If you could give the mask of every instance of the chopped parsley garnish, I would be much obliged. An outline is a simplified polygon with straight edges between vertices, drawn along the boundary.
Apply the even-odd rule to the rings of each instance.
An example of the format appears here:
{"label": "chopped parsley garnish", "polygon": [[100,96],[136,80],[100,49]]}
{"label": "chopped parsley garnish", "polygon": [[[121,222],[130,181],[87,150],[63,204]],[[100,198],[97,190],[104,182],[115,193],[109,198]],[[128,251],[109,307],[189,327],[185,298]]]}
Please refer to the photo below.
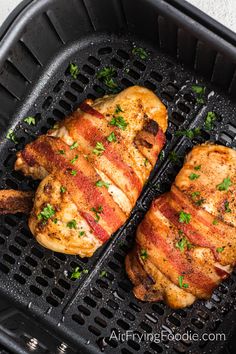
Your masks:
{"label": "chopped parsley garnish", "polygon": [[148,255],[147,250],[143,249],[140,251],[140,256],[142,260],[146,260],[148,257]]}
{"label": "chopped parsley garnish", "polygon": [[208,112],[206,117],[205,120],[204,126],[206,130],[212,130],[214,128],[214,124],[217,118],[217,115],[213,112]]}
{"label": "chopped parsley garnish", "polygon": [[76,156],[70,161],[73,165],[75,163],[78,158],[78,155],[74,155]]}
{"label": "chopped parsley garnish", "polygon": [[229,206],[229,202],[227,201],[225,201],[224,205],[226,214],[227,213],[231,213],[231,210]]}
{"label": "chopped parsley garnish", "polygon": [[191,219],[191,214],[187,213],[182,210],[182,211],[179,212],[179,221],[180,223],[184,223],[189,224]]}
{"label": "chopped parsley garnish", "polygon": [[97,142],[95,147],[92,152],[94,153],[92,154],[98,155],[98,156],[102,154],[102,152],[106,151],[105,150],[105,149],[104,145],[100,142]]}
{"label": "chopped parsley garnish", "polygon": [[14,132],[12,129],[9,129],[6,136],[7,139],[13,141],[16,145],[18,142],[18,141]]}
{"label": "chopped parsley garnish", "polygon": [[68,222],[67,223],[67,227],[71,229],[76,229],[77,228],[77,224],[76,220],[72,219],[74,220],[72,220]]}
{"label": "chopped parsley garnish", "polygon": [[223,246],[224,247],[220,247],[216,248],[216,251],[219,253],[223,252],[225,247]]}
{"label": "chopped parsley garnish", "polygon": [[223,178],[223,182],[217,185],[217,189],[220,191],[227,191],[228,189],[232,184],[232,183],[229,177],[228,177],[224,179]]}
{"label": "chopped parsley garnish", "polygon": [[171,151],[169,154],[169,160],[175,163],[179,162],[180,158],[181,158],[175,151]]}
{"label": "chopped parsley garnish", "polygon": [[144,49],[140,47],[134,47],[132,50],[132,54],[138,56],[140,59],[145,60],[147,59],[149,55],[147,51]]}
{"label": "chopped parsley garnish", "polygon": [[146,157],[144,160],[144,166],[146,167],[148,163],[148,159]]}
{"label": "chopped parsley garnish", "polygon": [[86,274],[88,273],[88,270],[86,269],[82,270],[81,271],[79,267],[76,267],[72,273],[71,275],[71,279],[79,279],[82,275],[83,273]]}
{"label": "chopped parsley garnish", "polygon": [[178,277],[178,280],[180,288],[187,288],[190,286],[186,283],[183,283],[184,277],[183,275],[182,275]]}
{"label": "chopped parsley garnish", "polygon": [[109,187],[109,183],[107,183],[101,180],[98,180],[95,185],[98,187],[103,187],[103,186],[108,189]]}
{"label": "chopped parsley garnish", "polygon": [[193,168],[196,170],[201,170],[201,165],[198,165]]}
{"label": "chopped parsley garnish", "polygon": [[95,220],[97,223],[100,219],[100,215],[98,214],[101,214],[103,210],[103,208],[104,207],[100,206],[97,208],[93,208],[95,207],[91,208],[91,212],[92,210],[95,214]]}
{"label": "chopped parsley garnish", "polygon": [[216,219],[214,219],[212,223],[213,225],[217,225],[218,224],[218,220]]}
{"label": "chopped parsley garnish", "polygon": [[77,65],[73,63],[72,62],[69,66],[69,70],[71,75],[74,79],[77,79],[77,77],[80,71],[79,70]]}
{"label": "chopped parsley garnish", "polygon": [[63,193],[65,193],[67,191],[66,187],[62,186],[60,188],[60,192]]}
{"label": "chopped parsley garnish", "polygon": [[109,89],[111,92],[115,93],[119,91],[119,89],[118,85],[114,79],[116,72],[114,68],[112,67],[105,67],[99,71],[97,75],[97,78],[101,80]]}
{"label": "chopped parsley garnish", "polygon": [[190,243],[186,237],[182,237],[176,244],[175,246],[182,252],[183,252],[185,248],[186,246],[188,251],[189,250],[192,248],[192,244]]}
{"label": "chopped parsley garnish", "polygon": [[164,150],[162,150],[159,155],[160,162],[161,161],[163,161],[165,157],[165,155]]}
{"label": "chopped parsley garnish", "polygon": [[191,193],[191,197],[194,199],[199,196],[200,196],[200,192],[198,191]]}
{"label": "chopped parsley garnish", "polygon": [[73,176],[76,176],[77,175],[77,171],[75,170],[71,170],[70,174]]}
{"label": "chopped parsley garnish", "polygon": [[24,119],[23,121],[29,125],[35,125],[36,124],[36,120],[35,117],[29,116],[25,118]]}
{"label": "chopped parsley garnish", "polygon": [[100,277],[103,277],[107,275],[107,272],[103,270],[103,271],[100,272]]}
{"label": "chopped parsley garnish", "polygon": [[78,147],[78,142],[74,142],[70,147],[70,150],[72,150]]}
{"label": "chopped parsley garnish", "polygon": [[195,180],[199,178],[200,176],[200,175],[193,173],[192,172],[189,176],[190,181],[191,180]]}
{"label": "chopped parsley garnish", "polygon": [[85,233],[85,231],[80,231],[79,233],[79,237],[83,236]]}
{"label": "chopped parsley garnish", "polygon": [[54,223],[55,224],[57,224],[58,220],[59,219],[55,218],[52,220]]}
{"label": "chopped parsley garnish", "polygon": [[110,122],[109,123],[110,125],[115,126],[123,130],[125,130],[128,124],[124,119],[122,116],[113,116]]}
{"label": "chopped parsley garnish", "polygon": [[203,198],[197,198],[200,197],[200,192],[198,191],[191,193],[191,196],[193,200],[195,205],[200,206],[205,202],[205,199]]}
{"label": "chopped parsley garnish", "polygon": [[117,114],[121,112],[124,112],[119,104],[117,106],[116,104],[115,114]]}
{"label": "chopped parsley garnish", "polygon": [[112,132],[107,138],[108,141],[111,142],[116,142],[117,140],[114,132]]}
{"label": "chopped parsley garnish", "polygon": [[192,85],[191,90],[192,88],[192,90],[196,95],[196,99],[197,103],[204,104],[204,103],[205,87],[204,87],[197,85]]}
{"label": "chopped parsley garnish", "polygon": [[55,211],[53,207],[48,203],[38,215],[38,217],[37,215],[38,220],[48,220],[50,218],[55,215]]}
{"label": "chopped parsley garnish", "polygon": [[64,155],[65,153],[65,151],[63,150],[58,150],[58,154]]}
{"label": "chopped parsley garnish", "polygon": [[187,130],[180,130],[176,131],[175,135],[178,136],[185,136],[190,139],[194,139],[195,137],[200,135],[201,133],[201,129],[198,127],[195,128]]}

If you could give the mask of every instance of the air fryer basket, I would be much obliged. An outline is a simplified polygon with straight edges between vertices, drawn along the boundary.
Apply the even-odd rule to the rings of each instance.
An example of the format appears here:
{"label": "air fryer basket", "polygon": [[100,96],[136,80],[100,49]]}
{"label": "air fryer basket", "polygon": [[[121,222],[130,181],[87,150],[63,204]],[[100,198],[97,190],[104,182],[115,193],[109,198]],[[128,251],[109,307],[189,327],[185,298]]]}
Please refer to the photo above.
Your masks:
{"label": "air fryer basket", "polygon": [[[236,147],[236,107],[234,101],[236,94],[236,51],[231,40],[223,39],[224,30],[219,25],[218,34],[207,27],[207,21],[201,24],[173,6],[162,0],[36,0],[31,2],[27,1],[16,18],[1,35],[0,60],[0,126],[1,130],[0,158],[1,189],[10,188],[27,190],[36,189],[37,183],[13,171],[15,152],[74,110],[83,99],[103,96],[108,90],[96,77],[96,73],[105,66],[113,66],[117,73],[116,81],[121,89],[134,84],[143,85],[153,90],[168,107],[169,125],[163,158],[159,160],[128,222],[91,259],[87,259],[55,253],[40,247],[33,238],[27,226],[27,217],[19,214],[14,216],[0,216],[0,292],[1,296],[0,317],[0,333],[1,353],[7,353],[8,349],[15,353],[97,353],[101,350],[110,353],[218,353],[222,350],[230,352],[225,341],[165,341],[160,343],[129,340],[123,343],[109,338],[113,329],[120,333],[131,330],[141,333],[159,333],[162,329],[174,334],[189,331],[196,333],[225,333],[228,340],[234,331],[235,273],[218,287],[209,301],[204,302],[198,301],[188,309],[173,311],[162,303],[143,303],[136,300],[132,293],[132,286],[125,273],[124,258],[134,241],[135,231],[154,197],[168,190],[181,166],[184,156],[195,144],[210,140],[232,147]],[[192,128],[202,126],[202,134],[194,140],[175,136],[175,130]],[[208,111],[215,111],[218,118],[211,132],[204,130],[204,121]],[[198,103],[191,87],[195,83],[206,88],[203,104]],[[71,281],[70,274],[76,266],[89,271],[79,279]],[[134,46],[145,48],[149,55],[144,61],[132,52]],[[20,144],[16,145],[5,138],[8,128],[13,128]],[[72,78],[68,70],[69,63],[76,63],[81,71],[76,79]],[[37,126],[30,126],[22,121],[26,116],[36,116]],[[172,159],[168,157],[173,150],[179,158]]]}

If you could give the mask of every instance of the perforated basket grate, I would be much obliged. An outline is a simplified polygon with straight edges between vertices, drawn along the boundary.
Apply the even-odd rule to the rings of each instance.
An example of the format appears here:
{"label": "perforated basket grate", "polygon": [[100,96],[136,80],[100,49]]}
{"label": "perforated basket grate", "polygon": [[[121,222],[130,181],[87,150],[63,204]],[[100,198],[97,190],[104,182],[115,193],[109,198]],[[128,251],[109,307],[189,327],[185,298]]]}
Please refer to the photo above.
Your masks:
{"label": "perforated basket grate", "polygon": [[[167,133],[167,142],[162,159],[157,164],[128,222],[90,259],[55,253],[40,247],[33,238],[27,226],[27,217],[21,214],[0,216],[0,274],[1,278],[0,291],[29,314],[35,316],[51,330],[59,333],[77,348],[85,348],[95,352],[101,350],[126,354],[140,352],[147,354],[153,352],[162,353],[199,353],[219,350],[224,343],[173,341],[165,341],[160,343],[130,340],[123,342],[109,339],[113,328],[117,333],[132,330],[141,333],[159,333],[162,329],[174,334],[189,331],[198,333],[222,331],[227,334],[232,330],[231,322],[236,291],[235,280],[236,273],[220,285],[210,300],[205,302],[197,302],[188,309],[173,311],[162,303],[141,303],[134,298],[131,285],[125,273],[124,260],[134,241],[136,227],[143,217],[154,197],[168,190],[181,166],[184,156],[195,144],[210,140],[232,147],[236,146],[236,124],[235,120],[236,108],[231,99],[202,77],[178,63],[162,49],[131,35],[92,34],[86,36],[78,42],[67,42],[62,27],[61,19],[55,9],[41,9],[40,15],[34,24],[36,28],[29,36],[27,31],[17,42],[4,63],[0,79],[0,96],[4,99],[0,113],[4,127],[10,116],[19,143],[16,147],[11,141],[2,138],[0,149],[1,163],[0,168],[1,188],[28,189],[36,189],[37,183],[13,171],[16,151],[39,135],[44,133],[57,122],[74,110],[83,99],[100,97],[107,93],[107,87],[95,77],[98,71],[105,66],[113,66],[116,70],[116,80],[120,89],[136,84],[146,86],[155,92],[168,107],[169,117],[169,127]],[[175,136],[176,130],[193,128],[198,126],[202,127],[202,134],[192,141],[184,137],[180,138]],[[212,131],[206,131],[203,126],[207,111],[214,111],[218,118]],[[206,88],[203,105],[198,103],[191,87],[196,82]],[[47,42],[49,62],[45,59],[47,55],[42,51],[43,39],[39,36],[36,42],[40,28],[47,31]],[[147,59],[143,60],[132,53],[134,45],[145,48],[149,54]],[[70,276],[75,267],[89,270],[79,280],[71,280]],[[71,78],[68,68],[69,63],[76,63],[81,71],[76,79]],[[36,116],[37,126],[30,126],[23,122],[23,117]],[[162,16],[159,21],[159,26],[163,28],[164,22]],[[199,45],[200,51],[202,47],[201,41]]]}

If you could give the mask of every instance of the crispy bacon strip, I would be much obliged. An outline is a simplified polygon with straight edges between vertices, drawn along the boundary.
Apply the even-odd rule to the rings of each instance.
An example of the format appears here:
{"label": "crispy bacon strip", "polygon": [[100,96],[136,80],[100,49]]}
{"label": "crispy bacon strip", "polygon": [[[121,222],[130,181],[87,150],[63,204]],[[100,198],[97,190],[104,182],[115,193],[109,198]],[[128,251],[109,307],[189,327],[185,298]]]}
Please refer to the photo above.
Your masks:
{"label": "crispy bacon strip", "polygon": [[[108,193],[106,188],[97,188],[96,183],[99,178],[92,167],[81,154],[77,154],[66,145],[61,139],[44,136],[32,143],[27,145],[23,153],[24,159],[29,163],[33,161],[37,164],[39,163],[50,173],[56,176],[59,181],[65,186],[70,194],[72,199],[77,206],[79,211],[83,215],[89,215],[89,220],[95,220],[95,223],[90,222],[91,227],[99,238],[104,242],[108,239],[110,234],[116,231],[124,222],[126,218],[124,214]],[[72,164],[71,162],[76,155],[76,161]],[[99,213],[97,215],[98,221],[96,218],[96,209]],[[60,154],[61,150],[65,153]]]}
{"label": "crispy bacon strip", "polygon": [[28,192],[13,190],[1,190],[0,193],[0,214],[14,214],[19,212],[28,214],[31,210],[33,205],[33,202],[34,192]]}

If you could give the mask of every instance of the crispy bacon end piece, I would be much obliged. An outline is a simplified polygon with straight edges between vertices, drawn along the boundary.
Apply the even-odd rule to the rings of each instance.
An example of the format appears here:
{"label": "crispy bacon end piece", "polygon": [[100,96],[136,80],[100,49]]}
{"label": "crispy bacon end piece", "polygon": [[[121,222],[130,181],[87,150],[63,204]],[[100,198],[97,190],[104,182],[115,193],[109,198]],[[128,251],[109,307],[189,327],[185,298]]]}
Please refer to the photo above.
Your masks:
{"label": "crispy bacon end piece", "polygon": [[33,205],[33,202],[34,192],[28,192],[13,190],[0,190],[0,214],[14,214],[19,212],[29,214],[32,209]]}

